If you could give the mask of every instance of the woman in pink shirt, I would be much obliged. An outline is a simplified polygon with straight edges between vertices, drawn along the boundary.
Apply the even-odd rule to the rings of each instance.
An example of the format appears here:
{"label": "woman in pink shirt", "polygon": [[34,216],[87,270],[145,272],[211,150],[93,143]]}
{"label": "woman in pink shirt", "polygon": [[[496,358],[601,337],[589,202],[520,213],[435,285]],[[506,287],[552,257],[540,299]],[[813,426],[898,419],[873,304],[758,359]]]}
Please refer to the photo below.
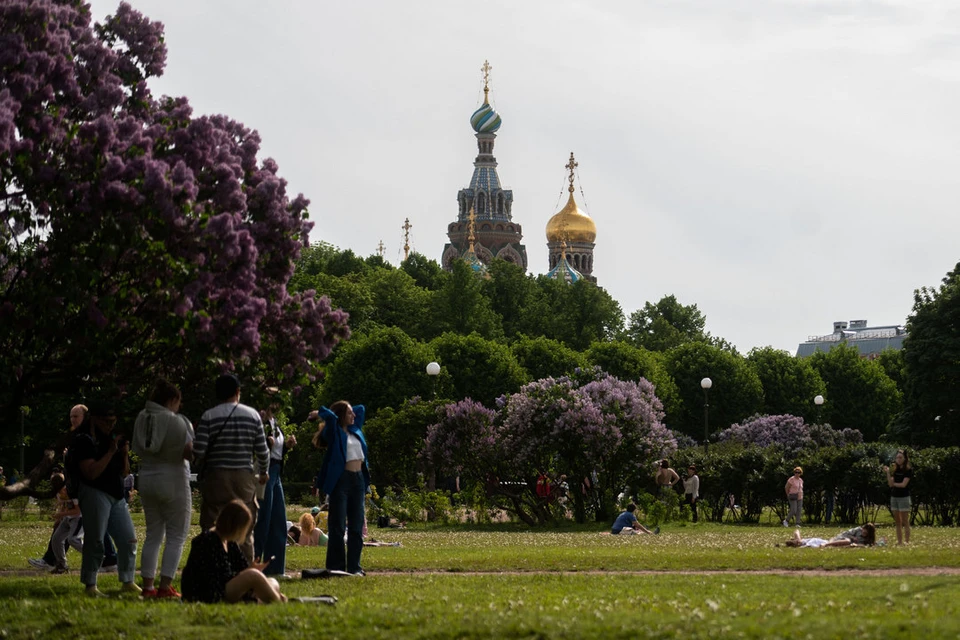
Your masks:
{"label": "woman in pink shirt", "polygon": [[785,490],[789,503],[789,510],[786,518],[783,522],[784,527],[789,526],[789,520],[792,515],[795,519],[795,524],[798,528],[801,523],[801,515],[803,492],[802,468],[798,466],[794,468],[794,474],[786,481]]}

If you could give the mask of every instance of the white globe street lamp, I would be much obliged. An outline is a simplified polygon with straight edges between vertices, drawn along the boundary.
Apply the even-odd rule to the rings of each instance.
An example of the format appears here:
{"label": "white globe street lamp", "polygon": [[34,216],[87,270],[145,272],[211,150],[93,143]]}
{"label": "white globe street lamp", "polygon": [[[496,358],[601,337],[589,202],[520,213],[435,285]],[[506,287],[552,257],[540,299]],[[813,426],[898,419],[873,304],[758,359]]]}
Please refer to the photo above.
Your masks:
{"label": "white globe street lamp", "polygon": [[712,380],[708,377],[706,377],[701,380],[701,387],[704,392],[704,450],[706,454],[708,452],[709,436],[709,414],[708,391],[712,386]]}
{"label": "white globe street lamp", "polygon": [[441,370],[440,364],[435,361],[429,362],[426,367],[426,371],[427,375],[431,377],[433,381],[433,399],[436,400],[436,393],[437,377]]}

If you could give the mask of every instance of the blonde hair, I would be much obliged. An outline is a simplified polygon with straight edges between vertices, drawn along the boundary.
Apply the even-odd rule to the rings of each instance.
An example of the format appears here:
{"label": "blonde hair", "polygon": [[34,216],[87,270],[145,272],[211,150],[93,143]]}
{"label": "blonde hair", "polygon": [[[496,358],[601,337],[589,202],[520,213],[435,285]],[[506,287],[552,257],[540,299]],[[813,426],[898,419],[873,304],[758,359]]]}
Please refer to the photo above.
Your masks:
{"label": "blonde hair", "polygon": [[316,527],[315,521],[311,513],[305,512],[299,517],[299,526],[303,535],[310,535]]}

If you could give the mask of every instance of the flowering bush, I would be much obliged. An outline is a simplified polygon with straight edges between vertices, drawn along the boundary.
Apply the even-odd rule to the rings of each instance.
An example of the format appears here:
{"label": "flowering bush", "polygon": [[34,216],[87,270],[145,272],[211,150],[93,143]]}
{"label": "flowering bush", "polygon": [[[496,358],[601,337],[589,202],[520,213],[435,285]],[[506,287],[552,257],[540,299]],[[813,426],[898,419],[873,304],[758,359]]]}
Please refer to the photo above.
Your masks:
{"label": "flowering bush", "polygon": [[[497,403],[499,414],[471,400],[446,405],[444,419],[429,428],[426,440],[426,454],[442,471],[464,475],[487,484],[489,493],[507,498],[507,508],[525,520],[541,522],[551,517],[551,511],[534,492],[535,479],[542,473],[554,479],[565,473],[572,479],[595,477],[590,498],[598,498],[598,514],[605,518],[613,507],[612,496],[640,466],[676,451],[676,439],[662,423],[663,408],[648,380],[622,381],[597,369],[577,371],[573,377],[545,378],[525,385],[518,393],[500,398]],[[574,511],[579,521],[584,518],[586,509],[582,492],[573,490]]]}
{"label": "flowering bush", "polygon": [[739,424],[735,424],[718,434],[718,440],[723,441],[734,441],[744,444],[754,444],[762,448],[775,444],[780,445],[790,451],[795,451],[806,447],[812,444],[809,428],[800,417],[789,415],[776,415],[772,416],[754,416]]}
{"label": "flowering bush", "polygon": [[719,441],[729,441],[766,447],[772,445],[778,445],[790,452],[812,447],[836,446],[840,447],[863,442],[863,436],[858,430],[852,429],[835,430],[828,425],[807,425],[802,418],[790,415],[753,416],[742,423],[733,425],[718,435]]}

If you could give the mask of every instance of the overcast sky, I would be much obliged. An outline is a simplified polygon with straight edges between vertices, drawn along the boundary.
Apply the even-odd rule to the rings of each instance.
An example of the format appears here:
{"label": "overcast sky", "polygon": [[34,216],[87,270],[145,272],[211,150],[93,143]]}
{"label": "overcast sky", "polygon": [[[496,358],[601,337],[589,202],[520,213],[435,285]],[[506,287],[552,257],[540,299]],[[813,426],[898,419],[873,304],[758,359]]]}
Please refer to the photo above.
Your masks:
{"label": "overcast sky", "polygon": [[[494,147],[502,183],[514,192],[513,218],[523,229],[531,273],[547,272],[546,221],[560,209],[569,152],[580,162],[577,198],[598,225],[594,274],[627,314],[667,294],[701,308],[709,330],[745,351],[769,344],[793,352],[808,335],[831,333],[833,320],[868,319],[871,326],[905,323],[917,287],[935,285],[960,259],[960,2],[923,0],[680,0],[607,2],[533,1],[375,1],[131,0],[133,7],[165,24],[169,63],[164,76],[152,84],[155,94],[187,95],[197,114],[224,113],[261,132],[263,156],[275,157],[291,191],[311,198],[312,237],[367,257],[382,239],[391,264],[402,260],[402,223],[409,216],[413,248],[439,262],[447,225],[457,217],[456,192],[468,183],[477,149],[468,118],[482,101],[481,64],[490,60],[492,101],[504,120]],[[96,21],[117,9],[114,0],[92,2]]]}

